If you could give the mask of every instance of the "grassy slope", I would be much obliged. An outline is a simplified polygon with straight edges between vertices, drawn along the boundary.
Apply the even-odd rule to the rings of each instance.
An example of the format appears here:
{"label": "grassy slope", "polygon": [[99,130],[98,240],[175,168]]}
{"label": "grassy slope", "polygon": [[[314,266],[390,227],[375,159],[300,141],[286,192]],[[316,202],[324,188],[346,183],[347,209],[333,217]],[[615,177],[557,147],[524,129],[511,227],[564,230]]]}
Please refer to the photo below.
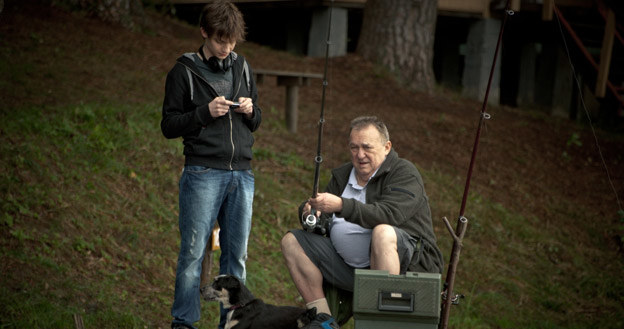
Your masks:
{"label": "grassy slope", "polygon": [[[180,52],[196,47],[196,30],[158,19],[145,34],[130,32],[76,15],[56,11],[48,17],[34,7],[18,14],[10,1],[1,16],[0,45],[1,137],[0,270],[0,327],[31,328],[72,328],[72,314],[82,314],[87,328],[164,328],[168,326],[177,251],[177,180],[182,160],[179,140],[164,140],[158,128],[164,76]],[[458,274],[457,289],[468,296],[461,306],[452,309],[451,325],[458,328],[618,328],[624,326],[622,258],[601,241],[622,226],[592,224],[596,212],[573,204],[561,195],[553,195],[546,212],[553,217],[552,227],[544,226],[542,217],[518,214],[513,205],[496,202],[480,193],[489,187],[476,185],[469,201],[471,222]],[[281,258],[278,241],[286,229],[299,226],[292,215],[297,204],[309,193],[312,171],[309,145],[298,145],[284,129],[275,108],[282,106],[281,88],[262,87],[266,118],[257,136],[255,168],[257,185],[248,267],[250,289],[267,301],[282,304],[300,303]],[[436,218],[456,209],[463,174],[432,166],[422,170]],[[311,61],[250,44],[238,48],[251,59],[256,54],[268,54],[289,66],[310,67]],[[205,305],[200,326],[206,328],[215,323],[216,305]],[[440,222],[435,223],[442,250],[448,255],[451,244]],[[391,83],[380,74],[378,84]]]}

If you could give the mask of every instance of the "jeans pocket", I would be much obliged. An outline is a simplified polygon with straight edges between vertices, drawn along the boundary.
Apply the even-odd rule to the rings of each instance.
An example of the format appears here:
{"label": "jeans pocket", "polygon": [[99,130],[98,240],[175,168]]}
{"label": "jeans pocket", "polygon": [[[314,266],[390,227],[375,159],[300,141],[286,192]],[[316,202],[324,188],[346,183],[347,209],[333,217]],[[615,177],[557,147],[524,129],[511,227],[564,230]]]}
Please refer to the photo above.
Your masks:
{"label": "jeans pocket", "polygon": [[202,173],[210,171],[212,168],[201,166],[189,165],[184,167],[184,171],[190,173]]}

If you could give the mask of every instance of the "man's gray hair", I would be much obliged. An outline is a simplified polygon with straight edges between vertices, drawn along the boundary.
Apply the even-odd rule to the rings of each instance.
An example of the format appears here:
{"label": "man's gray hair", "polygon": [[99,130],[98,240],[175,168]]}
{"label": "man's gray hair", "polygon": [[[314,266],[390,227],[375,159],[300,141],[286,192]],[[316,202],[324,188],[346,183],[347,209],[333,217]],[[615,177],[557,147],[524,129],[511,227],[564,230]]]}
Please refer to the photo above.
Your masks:
{"label": "man's gray hair", "polygon": [[380,134],[382,138],[382,142],[384,143],[390,140],[389,133],[387,128],[385,124],[375,116],[361,116],[352,120],[350,125],[350,129],[349,136],[353,130],[360,130],[367,127],[371,125],[377,129]]}

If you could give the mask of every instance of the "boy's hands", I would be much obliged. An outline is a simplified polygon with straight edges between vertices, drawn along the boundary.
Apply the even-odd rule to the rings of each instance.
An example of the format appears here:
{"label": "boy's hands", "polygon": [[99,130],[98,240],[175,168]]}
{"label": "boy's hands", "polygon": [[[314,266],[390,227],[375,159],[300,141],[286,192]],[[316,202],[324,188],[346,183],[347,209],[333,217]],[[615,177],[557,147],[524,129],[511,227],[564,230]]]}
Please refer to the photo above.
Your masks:
{"label": "boy's hands", "polygon": [[251,98],[241,97],[239,97],[238,101],[241,105],[233,111],[240,113],[245,114],[248,119],[250,119],[253,115],[253,104]]}
{"label": "boy's hands", "polygon": [[[208,105],[211,116],[214,118],[220,117],[228,113],[230,109],[230,105],[235,104],[232,101],[226,100],[224,96],[220,96],[213,99]],[[240,96],[239,100],[240,106],[232,110],[235,112],[245,114],[249,120],[253,115],[253,104],[251,98],[241,97]]]}

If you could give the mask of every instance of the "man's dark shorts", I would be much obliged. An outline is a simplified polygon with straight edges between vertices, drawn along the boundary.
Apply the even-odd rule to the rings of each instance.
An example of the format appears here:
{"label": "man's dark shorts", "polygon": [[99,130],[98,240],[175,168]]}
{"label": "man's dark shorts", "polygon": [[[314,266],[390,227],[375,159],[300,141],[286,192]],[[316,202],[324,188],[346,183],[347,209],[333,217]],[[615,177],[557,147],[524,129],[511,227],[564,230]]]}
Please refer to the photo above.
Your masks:
{"label": "man's dark shorts", "polygon": [[[354,268],[346,264],[339,254],[337,253],[332,244],[330,238],[301,230],[291,230],[308,257],[318,267],[327,283],[348,291],[353,291],[354,279]],[[394,226],[397,237],[397,244],[400,261],[400,271],[403,275],[406,271],[423,272],[439,272],[442,270],[434,265],[433,268],[427,269],[430,259],[424,259],[422,258],[431,258],[423,254],[423,249],[429,249],[424,241],[414,238],[401,229]]]}

